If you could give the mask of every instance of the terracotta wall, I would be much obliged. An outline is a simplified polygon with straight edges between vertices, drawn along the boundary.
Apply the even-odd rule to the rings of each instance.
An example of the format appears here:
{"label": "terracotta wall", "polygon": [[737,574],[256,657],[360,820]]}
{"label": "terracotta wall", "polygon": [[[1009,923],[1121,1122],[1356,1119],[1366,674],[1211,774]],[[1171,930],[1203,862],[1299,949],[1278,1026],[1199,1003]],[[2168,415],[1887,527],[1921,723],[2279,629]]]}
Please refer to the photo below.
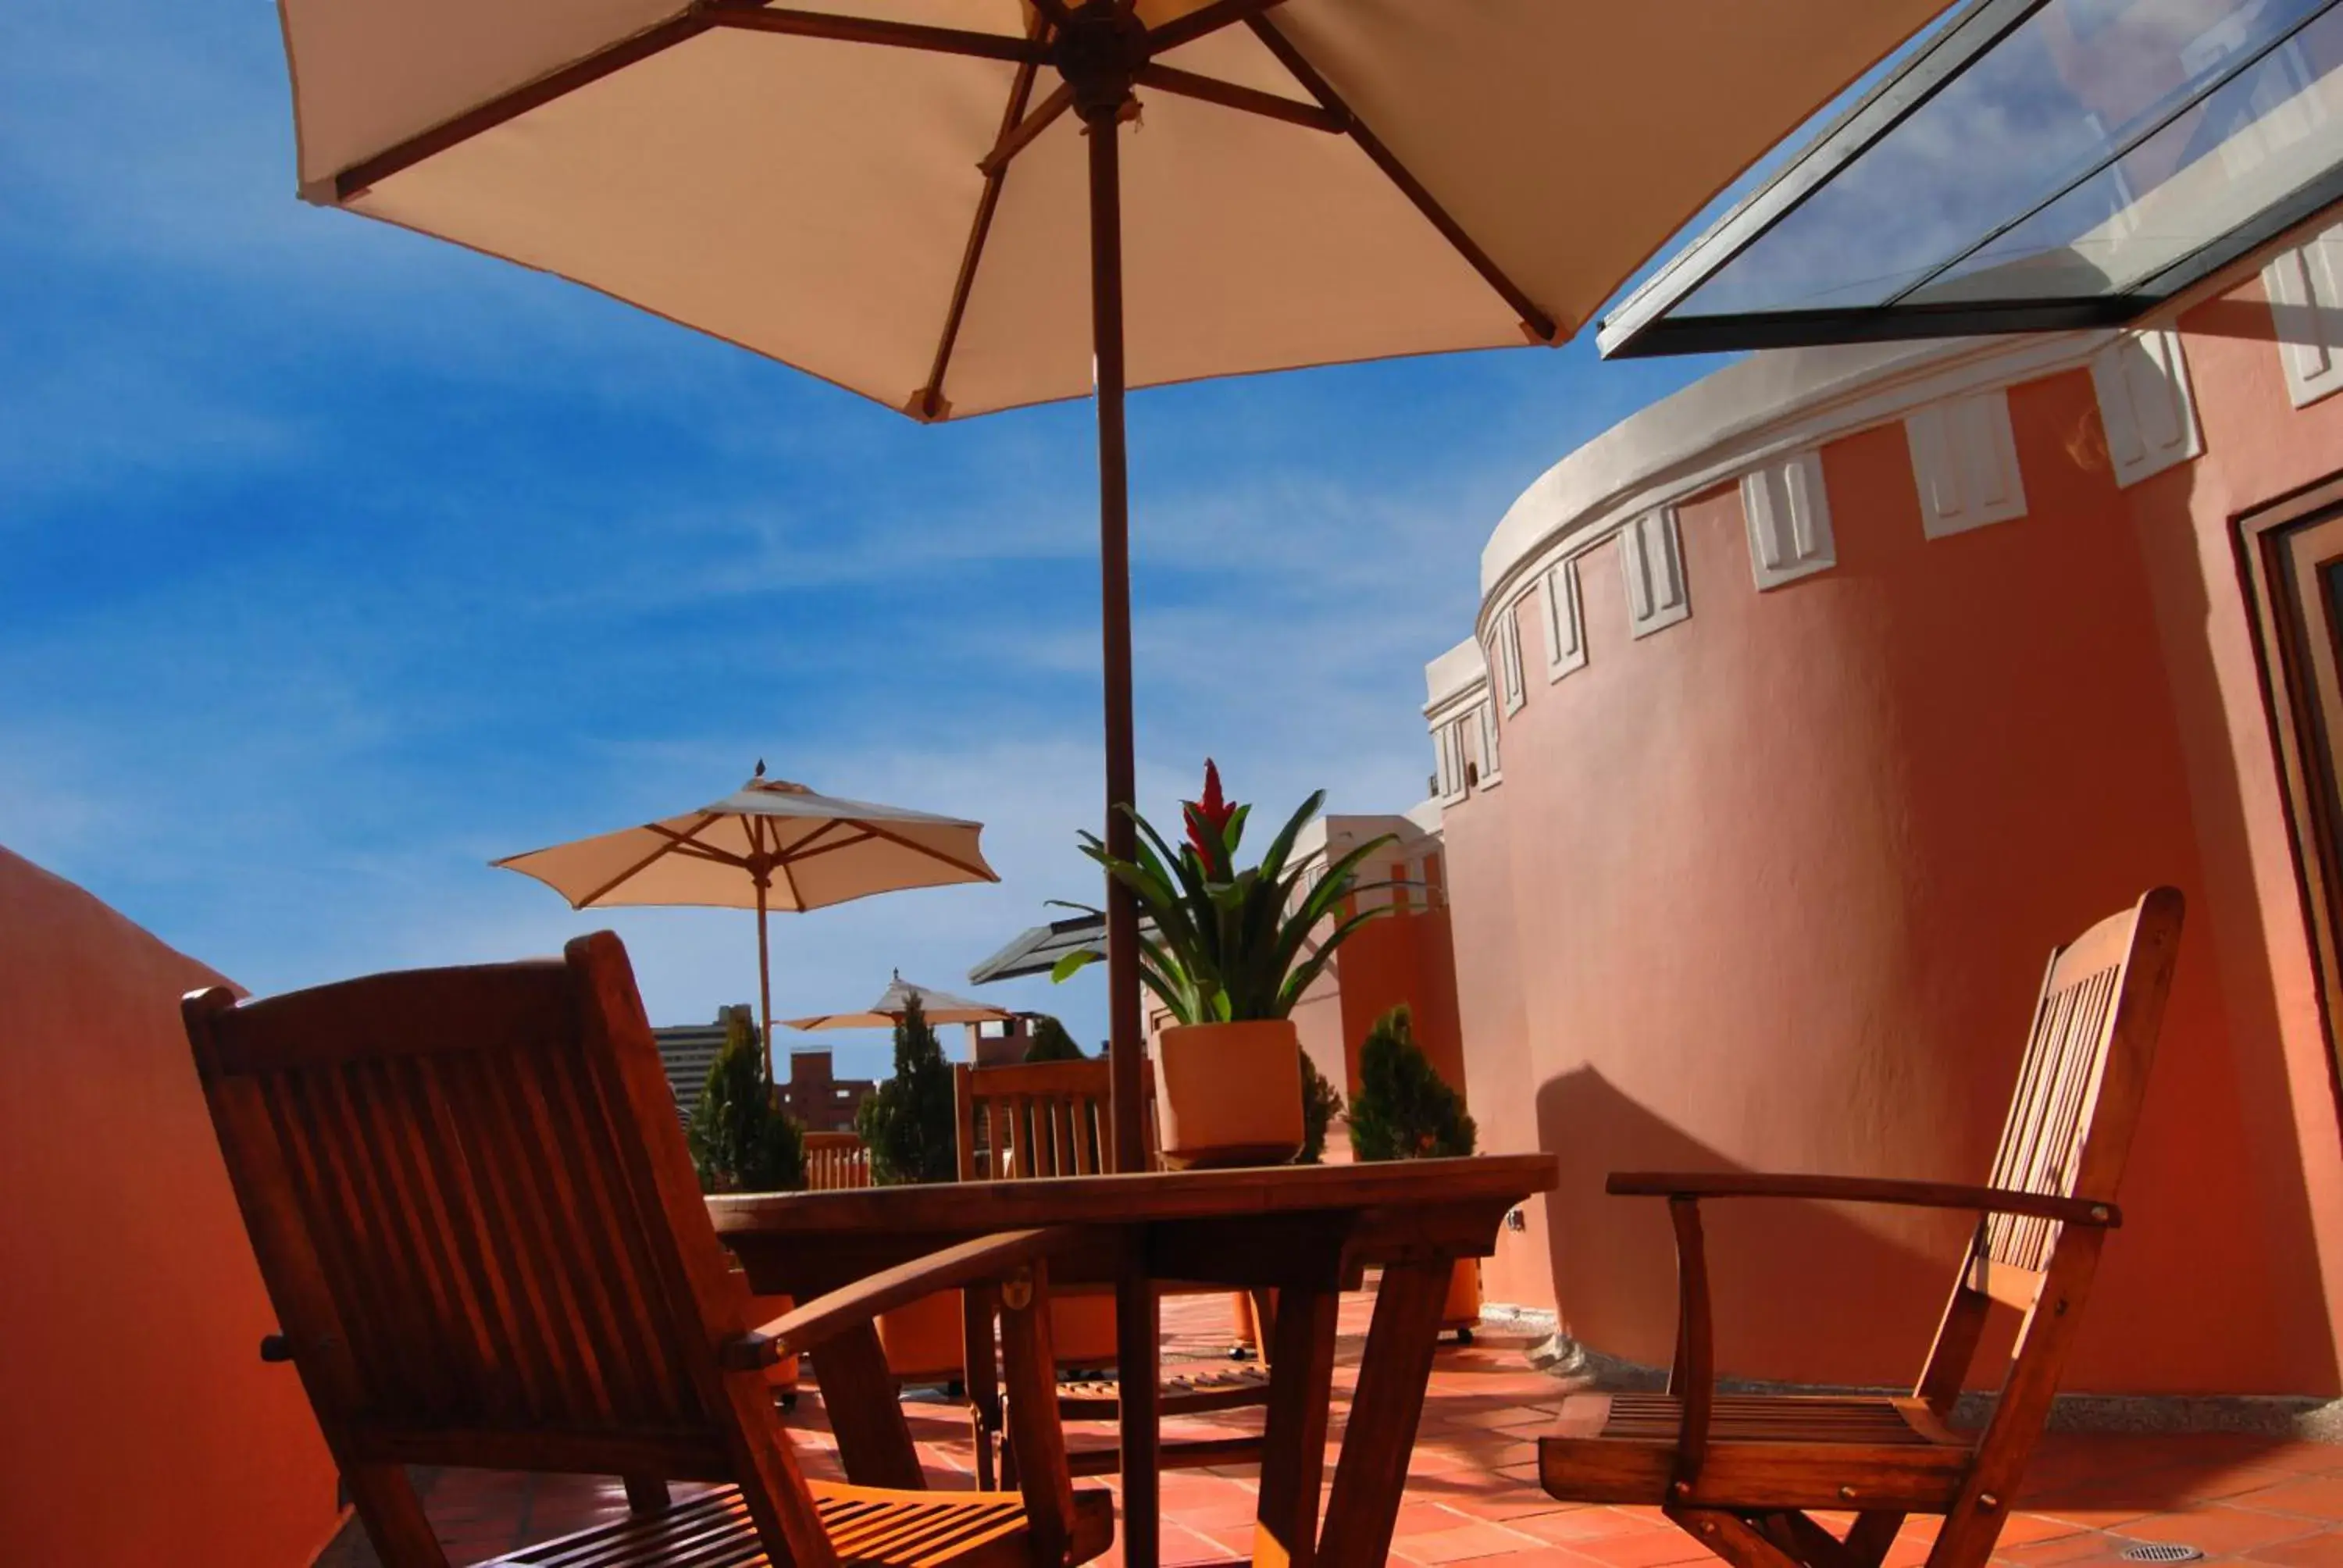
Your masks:
{"label": "terracotta wall", "polygon": [[7,1563],[108,1567],[168,1563],[196,1568],[289,1568],[307,1562],[337,1525],[336,1476],[293,1372],[257,1362],[258,1341],[275,1327],[206,1118],[177,1012],[178,996],[219,977],[156,940],[81,890],[0,849],[0,1535]]}
{"label": "terracotta wall", "polygon": [[[2028,515],[1969,533],[1927,541],[1900,422],[1855,432],[1823,446],[1838,565],[1773,592],[1755,592],[1737,491],[1719,487],[1680,507],[1693,618],[1642,640],[1629,638],[1614,543],[1579,559],[1591,663],[1558,683],[1544,683],[1540,615],[1521,616],[1530,701],[1506,721],[1504,780],[1445,814],[1469,1085],[1493,1147],[1544,1147],[1562,1158],[1544,1257],[1567,1329],[1604,1352],[1664,1363],[1674,1330],[1673,1251],[1659,1205],[1603,1196],[1603,1174],[1617,1168],[1726,1168],[1981,1179],[1995,1142],[2046,950],[2159,881],[2185,890],[2190,918],[2157,1071],[2123,1199],[2130,1221],[2110,1250],[2067,1386],[2106,1392],[2338,1392],[2329,1258],[2343,1222],[2338,1127],[2229,533],[2236,509],[2343,467],[2343,397],[2298,413],[2287,405],[2257,286],[2184,321],[2207,455],[2126,490],[2113,481],[2089,375],[2068,369],[2010,391]],[[1961,1218],[1786,1204],[1721,1206],[1709,1221],[1725,1370],[1791,1379],[1895,1382],[1916,1372],[1967,1229]],[[1535,1279],[1500,1261],[1491,1297],[1535,1302]]]}

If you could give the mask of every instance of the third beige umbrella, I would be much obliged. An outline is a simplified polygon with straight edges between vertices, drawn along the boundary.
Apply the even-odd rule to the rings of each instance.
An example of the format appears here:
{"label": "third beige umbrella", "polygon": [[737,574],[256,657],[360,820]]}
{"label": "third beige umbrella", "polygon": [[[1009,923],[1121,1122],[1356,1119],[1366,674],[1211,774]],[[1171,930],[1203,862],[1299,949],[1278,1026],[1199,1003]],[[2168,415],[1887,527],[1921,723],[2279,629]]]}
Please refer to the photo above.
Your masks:
{"label": "third beige umbrella", "polygon": [[[553,272],[809,371],[927,422],[1095,392],[1100,463],[1107,848],[1130,859],[1134,779],[1123,397],[1127,387],[1380,357],[1566,340],[1676,230],[1765,151],[1944,7],[1945,0],[821,0],[797,6],[713,0],[282,0],[304,196]],[[1135,904],[1111,882],[1107,892],[1111,1036],[1119,1158],[1140,1158],[1140,1003]]]}
{"label": "third beige umbrella", "polygon": [[767,922],[769,910],[807,910],[892,890],[999,879],[980,853],[979,823],[894,807],[825,797],[799,784],[767,779],[760,760],[751,779],[724,799],[682,815],[497,860],[494,865],[537,878],[564,895],[576,909],[619,906],[709,906],[756,910],[758,916],[760,1020],[768,1047],[771,1038],[769,959]]}

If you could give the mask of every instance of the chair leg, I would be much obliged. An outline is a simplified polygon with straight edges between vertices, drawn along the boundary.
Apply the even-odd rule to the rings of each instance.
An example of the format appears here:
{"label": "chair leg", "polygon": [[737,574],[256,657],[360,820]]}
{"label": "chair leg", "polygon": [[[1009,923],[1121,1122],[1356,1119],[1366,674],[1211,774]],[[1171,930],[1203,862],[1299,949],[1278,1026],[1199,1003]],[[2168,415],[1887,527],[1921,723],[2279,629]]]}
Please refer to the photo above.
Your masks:
{"label": "chair leg", "polygon": [[650,1515],[666,1513],[672,1506],[672,1497],[667,1480],[658,1477],[631,1475],[623,1478],[630,1513],[636,1515]]}
{"label": "chair leg", "polygon": [[1795,1558],[1812,1568],[1856,1568],[1847,1546],[1803,1512],[1789,1510],[1765,1516],[1768,1534]]}
{"label": "chair leg", "polygon": [[1738,1568],[1803,1568],[1801,1563],[1739,1515],[1719,1510],[1668,1507],[1662,1512],[1718,1557]]}
{"label": "chair leg", "polygon": [[1907,1515],[1901,1513],[1867,1512],[1858,1515],[1846,1538],[1845,1545],[1856,1568],[1877,1568],[1898,1534]]}
{"label": "chair leg", "polygon": [[449,1568],[447,1559],[404,1467],[389,1463],[348,1464],[342,1473],[350,1499],[385,1568]]}

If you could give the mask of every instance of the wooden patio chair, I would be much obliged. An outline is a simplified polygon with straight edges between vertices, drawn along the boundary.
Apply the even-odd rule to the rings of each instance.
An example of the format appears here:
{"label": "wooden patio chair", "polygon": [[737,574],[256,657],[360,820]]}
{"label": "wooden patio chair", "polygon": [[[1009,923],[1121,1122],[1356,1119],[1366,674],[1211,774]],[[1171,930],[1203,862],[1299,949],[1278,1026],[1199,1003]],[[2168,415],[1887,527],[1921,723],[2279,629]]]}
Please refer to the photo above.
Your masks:
{"label": "wooden patio chair", "polygon": [[[387,1568],[447,1568],[405,1465],[446,1465],[622,1475],[633,1511],[628,1518],[496,1560],[512,1565],[674,1568],[686,1563],[824,1568],[836,1563],[1056,1565],[1090,1560],[1111,1543],[1111,1498],[1071,1487],[1061,1432],[1045,1402],[1018,1413],[1022,1493],[929,1492],[885,1377],[870,1317],[906,1299],[981,1280],[1016,1280],[1003,1320],[1011,1386],[1050,1386],[1046,1261],[1080,1233],[1062,1230],[1005,1233],[950,1249],[809,1302],[759,1329],[748,1322],[746,1288],[710,1227],[622,945],[604,932],[569,943],[564,960],[375,976],[241,1006],[221,988],[190,995],[182,1010],[216,1132],[279,1324],[261,1353],[297,1369],[368,1536]],[[807,1481],[768,1395],[762,1370],[784,1352],[815,1352],[834,1422],[879,1438],[893,1489]],[[726,1483],[674,1503],[670,1480]]]}
{"label": "wooden patio chair", "polygon": [[[1928,1568],[1978,1568],[1992,1553],[2047,1416],[2107,1232],[2121,1222],[2115,1200],[2152,1063],[2184,912],[2179,892],[2158,888],[2052,954],[1988,1185],[1978,1187],[1917,1181],[1756,1173],[1613,1174],[1608,1191],[1667,1199],[1678,1244],[1681,1304],[1675,1362],[1667,1394],[1580,1394],[1565,1401],[1557,1427],[1539,1442],[1545,1491],[1565,1501],[1659,1505],[1681,1527],[1735,1568],[1876,1568],[1908,1513],[1945,1515]],[[1981,1217],[1922,1373],[1910,1397],[1739,1396],[1715,1394],[1700,1201],[1749,1196],[1972,1210]],[[1981,1434],[1953,1431],[1947,1423],[1994,1302],[2026,1314],[1995,1411]],[[1827,1533],[1805,1510],[1855,1513],[1844,1540]]]}
{"label": "wooden patio chair", "polygon": [[[1040,1179],[1111,1172],[1115,1169],[1110,1065],[1100,1059],[998,1066],[954,1065],[960,1180]],[[1006,1412],[990,1381],[992,1300],[981,1289],[966,1292],[966,1367],[980,1484],[990,1484]],[[1159,1383],[1159,1412],[1165,1416],[1180,1416],[1268,1404],[1269,1382],[1265,1368],[1243,1368],[1167,1376]],[[1113,1422],[1120,1418],[1121,1383],[1115,1379],[1090,1378],[1059,1383],[1056,1397],[1058,1421]],[[1163,1442],[1158,1451],[1163,1469],[1260,1462],[1261,1438],[1249,1436]],[[1076,1474],[1112,1473],[1120,1459],[1113,1450],[1091,1450],[1071,1456]],[[1113,1358],[1079,1357],[1085,1365]]]}

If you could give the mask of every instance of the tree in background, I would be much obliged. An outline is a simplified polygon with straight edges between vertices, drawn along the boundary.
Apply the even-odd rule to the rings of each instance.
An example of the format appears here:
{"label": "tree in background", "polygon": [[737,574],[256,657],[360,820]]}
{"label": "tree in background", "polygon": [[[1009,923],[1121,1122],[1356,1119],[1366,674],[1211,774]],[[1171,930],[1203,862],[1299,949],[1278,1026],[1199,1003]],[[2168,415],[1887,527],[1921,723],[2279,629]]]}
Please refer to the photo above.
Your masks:
{"label": "tree in background", "polygon": [[1316,1068],[1306,1050],[1301,1053],[1304,1131],[1303,1145],[1292,1162],[1302,1164],[1321,1164],[1331,1122],[1342,1112],[1343,1100],[1328,1079]]}
{"label": "tree in background", "polygon": [[1053,1016],[1039,1013],[1032,1020],[1031,1042],[1022,1059],[1028,1064],[1055,1061],[1086,1060],[1085,1053],[1059,1020]]}
{"label": "tree in background", "polygon": [[802,1128],[777,1103],[769,1058],[749,1006],[721,1008],[717,1018],[727,1034],[687,1126],[688,1143],[704,1191],[775,1191],[803,1188],[806,1179]]}
{"label": "tree in background", "polygon": [[1413,1037],[1411,1009],[1403,1004],[1387,1012],[1373,1025],[1362,1050],[1360,1087],[1350,1110],[1350,1135],[1357,1160],[1367,1161],[1466,1156],[1474,1151],[1478,1133],[1462,1095],[1441,1078]]}
{"label": "tree in background", "polygon": [[956,1120],[951,1073],[934,1031],[914,995],[893,1030],[893,1075],[863,1101],[857,1113],[858,1131],[870,1152],[873,1180],[881,1185],[946,1181],[957,1179]]}

